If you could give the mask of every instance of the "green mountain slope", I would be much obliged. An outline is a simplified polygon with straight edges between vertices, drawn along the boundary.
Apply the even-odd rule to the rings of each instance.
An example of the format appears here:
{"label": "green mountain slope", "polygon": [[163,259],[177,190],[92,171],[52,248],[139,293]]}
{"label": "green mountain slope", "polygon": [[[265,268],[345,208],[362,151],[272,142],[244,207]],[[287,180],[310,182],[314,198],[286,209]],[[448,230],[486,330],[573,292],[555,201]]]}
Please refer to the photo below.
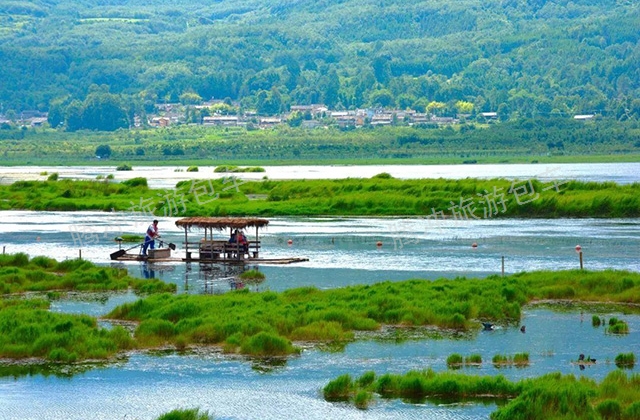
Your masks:
{"label": "green mountain slope", "polygon": [[0,1],[0,110],[49,109],[52,104],[69,105],[73,99],[83,100],[98,85],[121,97],[133,111],[140,111],[158,101],[177,101],[187,91],[205,98],[229,98],[266,112],[277,112],[292,104],[324,103],[335,108],[378,106],[423,109],[432,101],[444,102],[443,114],[454,113],[456,101],[472,102],[474,111],[496,111],[513,116],[560,115],[596,113],[620,119],[640,116],[640,7],[637,2],[621,0],[459,0],[455,1],[343,0],[278,0],[156,1],[41,0],[37,1]]}

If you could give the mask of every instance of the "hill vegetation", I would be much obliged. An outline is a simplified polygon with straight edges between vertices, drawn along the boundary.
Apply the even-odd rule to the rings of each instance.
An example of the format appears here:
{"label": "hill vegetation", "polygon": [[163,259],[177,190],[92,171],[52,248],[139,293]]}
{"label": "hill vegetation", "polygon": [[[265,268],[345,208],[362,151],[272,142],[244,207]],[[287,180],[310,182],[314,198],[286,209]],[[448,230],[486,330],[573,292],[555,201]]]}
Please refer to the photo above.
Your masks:
{"label": "hill vegetation", "polygon": [[453,2],[426,0],[411,2],[396,0],[337,1],[225,0],[213,3],[202,0],[144,2],[139,0],[104,2],[94,0],[0,1],[0,95],[1,111],[10,119],[19,118],[24,110],[48,110],[51,126],[62,124],[70,131],[81,128],[112,130],[133,124],[133,117],[153,111],[156,103],[196,104],[203,99],[223,99],[237,110],[254,109],[263,114],[276,114],[295,104],[323,103],[333,110],[363,107],[392,107],[431,111],[439,115],[493,111],[503,118],[597,114],[621,120],[640,117],[640,34],[637,30],[640,12],[637,2],[614,0],[461,0]]}

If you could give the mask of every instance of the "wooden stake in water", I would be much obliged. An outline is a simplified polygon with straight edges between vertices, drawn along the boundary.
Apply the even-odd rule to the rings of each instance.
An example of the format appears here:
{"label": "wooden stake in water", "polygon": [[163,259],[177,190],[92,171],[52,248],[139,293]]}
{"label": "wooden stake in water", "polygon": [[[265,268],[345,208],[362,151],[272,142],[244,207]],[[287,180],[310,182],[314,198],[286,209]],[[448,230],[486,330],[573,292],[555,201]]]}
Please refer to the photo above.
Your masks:
{"label": "wooden stake in water", "polygon": [[79,250],[79,258],[81,261],[82,257],[82,252],[80,248]]}
{"label": "wooden stake in water", "polygon": [[506,257],[502,256],[501,261],[502,259],[501,270],[502,277],[504,277],[505,269],[505,258]]}
{"label": "wooden stake in water", "polygon": [[583,260],[582,249],[580,245],[576,245],[575,249],[576,251],[579,255],[580,268],[582,271],[583,267]]}

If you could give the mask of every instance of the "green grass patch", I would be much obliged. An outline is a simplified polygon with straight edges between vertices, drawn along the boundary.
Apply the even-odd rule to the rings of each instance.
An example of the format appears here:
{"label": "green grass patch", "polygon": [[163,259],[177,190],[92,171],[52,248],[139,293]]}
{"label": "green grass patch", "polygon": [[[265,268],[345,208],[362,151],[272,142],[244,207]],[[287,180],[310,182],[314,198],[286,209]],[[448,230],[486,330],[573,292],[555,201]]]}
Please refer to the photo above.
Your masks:
{"label": "green grass patch", "polygon": [[48,310],[49,304],[43,300],[0,300],[0,357],[15,359],[35,358],[64,363],[71,363],[88,359],[107,359],[124,350],[135,348],[135,343],[127,330],[117,326],[109,330],[98,327],[95,318],[84,315],[73,315],[53,313]]}
{"label": "green grass patch", "polygon": [[365,409],[378,393],[383,398],[401,398],[407,401],[421,402],[425,399],[437,402],[444,400],[454,402],[489,400],[499,402],[497,410],[491,414],[491,420],[558,419],[637,419],[640,412],[640,375],[635,374],[627,375],[621,371],[612,371],[600,384],[583,377],[578,379],[571,375],[564,376],[559,373],[554,373],[535,378],[512,382],[501,376],[479,376],[448,372],[435,373],[432,369],[421,371],[411,371],[404,374],[387,374],[376,377],[374,373],[368,372],[364,374],[376,380],[352,380],[350,374],[344,374],[329,382],[322,390],[326,401],[347,401]]}
{"label": "green grass patch", "polygon": [[[185,345],[195,344],[221,345],[228,351],[261,354],[272,349],[276,353],[295,351],[293,347],[264,344],[249,341],[259,333],[269,333],[264,338],[280,337],[284,340],[339,342],[353,339],[355,331],[377,331],[381,325],[407,326],[433,326],[454,331],[478,331],[481,327],[480,319],[507,324],[520,321],[522,305],[548,298],[548,289],[554,287],[570,287],[575,289],[574,299],[586,301],[627,303],[631,295],[640,300],[640,286],[622,290],[619,285],[625,278],[632,278],[635,284],[640,285],[640,274],[613,270],[594,272],[583,270],[521,273],[510,276],[490,276],[482,280],[461,278],[453,280],[412,280],[364,285],[327,290],[320,290],[310,287],[289,290],[279,293],[269,291],[254,293],[245,290],[219,295],[207,296],[158,294],[115,308],[107,317],[140,322],[136,335],[141,347],[163,344],[175,344],[178,336]],[[507,365],[524,366],[528,365],[528,354],[508,356]]]}
{"label": "green grass patch", "polygon": [[[452,204],[464,202],[466,215],[470,219],[513,217],[529,218],[534,217],[556,218],[565,217],[640,217],[640,184],[620,185],[611,182],[599,183],[571,181],[555,183],[544,183],[538,180],[522,181],[464,179],[460,180],[432,179],[404,180],[377,176],[369,179],[311,180],[273,181],[269,180],[249,181],[228,177],[197,184],[190,180],[178,182],[176,194],[184,198],[185,216],[198,216],[204,214],[215,216],[348,215],[409,215],[439,218],[453,215]],[[132,204],[147,200],[155,211],[163,212],[162,192],[148,189],[146,178],[134,178],[120,183],[107,183],[99,181],[19,181],[9,186],[0,186],[0,209],[61,210],[131,210]],[[571,298],[573,291],[568,289],[553,289],[557,298]],[[255,196],[267,197],[263,200],[251,200]]]}
{"label": "green grass patch", "polygon": [[92,291],[114,291],[132,289],[138,293],[150,293],[175,291],[177,287],[173,284],[168,284],[158,280],[144,280],[130,277],[125,269],[98,266],[88,261],[77,259],[59,262],[51,258],[40,256],[30,259],[28,255],[23,253],[0,255],[0,294],[4,295],[17,293],[61,290]]}
{"label": "green grass patch", "polygon": [[155,420],[212,420],[213,416],[208,413],[208,411],[202,412],[198,409],[176,409],[162,415]]}
{"label": "green grass patch", "polygon": [[635,365],[636,358],[634,353],[630,352],[631,353],[621,353],[617,355],[615,359],[615,363],[618,368],[625,368],[632,369]]}

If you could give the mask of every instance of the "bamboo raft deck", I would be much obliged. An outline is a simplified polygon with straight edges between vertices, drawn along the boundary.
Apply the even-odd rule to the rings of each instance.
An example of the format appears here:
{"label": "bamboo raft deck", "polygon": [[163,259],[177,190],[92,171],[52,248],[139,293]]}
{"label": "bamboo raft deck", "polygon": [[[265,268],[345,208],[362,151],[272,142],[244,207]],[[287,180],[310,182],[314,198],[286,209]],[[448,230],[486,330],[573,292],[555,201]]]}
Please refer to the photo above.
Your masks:
{"label": "bamboo raft deck", "polygon": [[[251,218],[191,217],[177,220],[175,225],[184,229],[185,234],[184,238],[185,254],[184,258],[171,257],[171,249],[161,248],[149,251],[149,257],[137,254],[124,254],[111,259],[122,261],[175,262],[192,262],[218,264],[289,264],[308,261],[308,258],[298,257],[274,258],[260,258],[261,245],[258,230],[268,225],[269,221],[265,219]],[[250,227],[255,227],[256,231],[255,240],[248,241],[244,244],[240,244],[226,240],[213,239],[213,230],[222,231],[229,229],[230,237],[233,230],[243,230]],[[189,241],[188,231],[193,228],[204,229],[204,237],[197,242]]]}
{"label": "bamboo raft deck", "polygon": [[209,258],[205,259],[197,258],[182,258],[178,257],[158,258],[151,258],[138,255],[126,254],[116,259],[116,261],[135,261],[158,262],[194,262],[204,264],[275,264],[290,264],[309,261],[308,258],[295,257],[281,258],[253,258],[251,257],[239,259],[231,258],[221,258],[213,259]]}

